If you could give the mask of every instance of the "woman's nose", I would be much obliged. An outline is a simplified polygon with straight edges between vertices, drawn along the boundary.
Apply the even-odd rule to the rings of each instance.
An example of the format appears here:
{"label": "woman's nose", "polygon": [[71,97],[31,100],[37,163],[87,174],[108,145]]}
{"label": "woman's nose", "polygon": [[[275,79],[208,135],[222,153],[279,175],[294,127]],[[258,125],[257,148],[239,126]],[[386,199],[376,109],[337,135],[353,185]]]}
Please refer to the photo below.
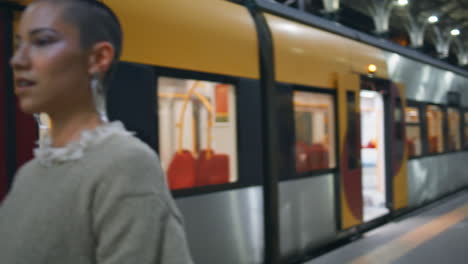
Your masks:
{"label": "woman's nose", "polygon": [[10,61],[10,64],[14,71],[15,70],[20,70],[29,67],[30,62],[29,59],[28,51],[27,47],[23,46],[19,47],[18,47],[14,53],[14,54]]}

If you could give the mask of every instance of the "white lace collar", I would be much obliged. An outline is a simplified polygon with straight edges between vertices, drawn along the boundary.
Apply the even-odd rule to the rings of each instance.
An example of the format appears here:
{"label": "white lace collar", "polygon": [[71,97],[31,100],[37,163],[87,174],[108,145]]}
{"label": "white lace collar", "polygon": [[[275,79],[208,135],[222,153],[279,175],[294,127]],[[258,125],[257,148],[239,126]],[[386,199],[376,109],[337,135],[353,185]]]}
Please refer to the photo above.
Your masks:
{"label": "white lace collar", "polygon": [[79,140],[68,143],[66,146],[58,148],[51,146],[51,140],[50,136],[46,135],[40,140],[37,142],[38,146],[34,151],[34,156],[43,165],[49,167],[53,165],[81,159],[85,151],[88,147],[96,144],[108,137],[116,134],[129,136],[134,134],[126,130],[123,124],[119,121],[115,121],[113,122],[104,124],[99,126],[92,130],[86,130],[82,132]]}

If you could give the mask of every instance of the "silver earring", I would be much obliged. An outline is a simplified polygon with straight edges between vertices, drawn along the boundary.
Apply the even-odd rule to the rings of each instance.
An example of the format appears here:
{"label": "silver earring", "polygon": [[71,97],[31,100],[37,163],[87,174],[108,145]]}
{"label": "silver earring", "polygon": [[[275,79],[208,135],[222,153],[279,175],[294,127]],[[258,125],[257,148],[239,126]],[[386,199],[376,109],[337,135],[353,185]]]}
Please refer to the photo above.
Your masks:
{"label": "silver earring", "polygon": [[39,113],[34,113],[33,115],[36,122],[38,126],[39,130],[39,139],[38,141],[39,147],[43,147],[46,143],[45,142],[45,137],[49,136],[49,126],[45,124],[42,122],[41,117]]}
{"label": "silver earring", "polygon": [[107,114],[106,107],[106,97],[103,84],[101,79],[100,79],[98,74],[97,73],[92,75],[91,82],[91,87],[94,103],[101,122],[106,123],[110,122],[109,121]]}

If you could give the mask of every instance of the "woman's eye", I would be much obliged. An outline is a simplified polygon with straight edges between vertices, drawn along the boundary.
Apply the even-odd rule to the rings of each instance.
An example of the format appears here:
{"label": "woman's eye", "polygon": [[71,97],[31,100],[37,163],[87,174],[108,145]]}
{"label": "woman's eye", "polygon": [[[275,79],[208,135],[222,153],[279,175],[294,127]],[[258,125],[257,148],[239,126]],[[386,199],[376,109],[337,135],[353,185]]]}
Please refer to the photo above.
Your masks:
{"label": "woman's eye", "polygon": [[42,37],[44,38],[39,38],[35,39],[33,43],[35,43],[33,44],[40,47],[45,46],[53,42],[53,39],[48,37]]}

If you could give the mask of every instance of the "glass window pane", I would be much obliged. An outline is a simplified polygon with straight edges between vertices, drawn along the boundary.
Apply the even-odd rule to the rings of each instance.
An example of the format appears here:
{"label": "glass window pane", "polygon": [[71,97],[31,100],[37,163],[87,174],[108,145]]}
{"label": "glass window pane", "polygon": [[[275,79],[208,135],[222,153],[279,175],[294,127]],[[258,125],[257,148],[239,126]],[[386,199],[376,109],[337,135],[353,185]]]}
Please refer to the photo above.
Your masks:
{"label": "glass window pane", "polygon": [[174,190],[209,185],[231,183],[237,181],[237,139],[235,94],[233,85],[214,82],[183,79],[177,78],[161,77],[158,81],[159,150],[163,169],[166,171],[170,188]]}
{"label": "glass window pane", "polygon": [[427,124],[428,132],[427,130],[428,148],[428,152],[431,154],[438,153],[442,153],[444,149],[444,142],[443,137],[444,139],[443,126],[443,112],[439,106],[432,105],[428,105],[426,110],[427,120]]}
{"label": "glass window pane", "polygon": [[334,168],[336,166],[335,155],[335,118],[333,97],[329,95],[317,93],[305,92],[294,92],[294,99],[296,148],[295,154],[296,162],[296,171],[299,173],[322,169]]}
{"label": "glass window pane", "polygon": [[421,130],[420,126],[416,126],[414,125],[412,126],[406,126],[406,132],[407,142],[406,140],[408,151],[408,156],[412,157],[413,156],[418,156],[422,154],[421,135]]}
{"label": "glass window pane", "polygon": [[419,109],[416,107],[406,107],[405,110],[405,119],[406,123],[418,123],[420,122],[419,115]]}
{"label": "glass window pane", "polygon": [[454,151],[459,150],[461,149],[461,145],[460,124],[460,113],[458,109],[452,108],[448,108],[447,115],[448,113],[448,145],[449,151]]}
{"label": "glass window pane", "polygon": [[406,107],[405,110],[406,132],[406,141],[408,152],[408,156],[412,157],[414,156],[418,156],[422,154],[421,132],[420,121],[420,117],[419,108],[415,107]]}

